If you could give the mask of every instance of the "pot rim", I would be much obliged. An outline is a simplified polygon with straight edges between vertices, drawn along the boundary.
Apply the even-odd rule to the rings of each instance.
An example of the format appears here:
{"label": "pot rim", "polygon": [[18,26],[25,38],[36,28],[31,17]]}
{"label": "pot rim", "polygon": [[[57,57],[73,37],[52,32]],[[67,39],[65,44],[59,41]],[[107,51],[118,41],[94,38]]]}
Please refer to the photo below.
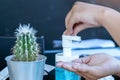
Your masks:
{"label": "pot rim", "polygon": [[42,58],[40,59],[38,59],[34,61],[19,61],[13,60],[11,59],[15,56],[14,55],[10,55],[4,58],[6,59],[4,60],[8,61],[17,62],[26,63],[37,62],[41,62],[46,60],[47,58],[47,57],[43,55],[38,55]]}

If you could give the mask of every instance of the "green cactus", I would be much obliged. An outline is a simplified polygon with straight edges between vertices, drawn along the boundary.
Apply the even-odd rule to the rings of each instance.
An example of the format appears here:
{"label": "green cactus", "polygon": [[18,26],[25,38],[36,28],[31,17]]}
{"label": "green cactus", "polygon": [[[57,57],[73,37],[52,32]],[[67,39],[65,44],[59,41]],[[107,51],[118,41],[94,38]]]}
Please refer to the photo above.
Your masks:
{"label": "green cactus", "polygon": [[39,50],[39,45],[37,44],[35,35],[36,31],[32,28],[30,28],[30,24],[26,25],[25,24],[23,25],[20,24],[18,30],[17,28],[15,33],[17,38],[17,39],[14,46],[12,50],[13,50],[13,54],[15,55],[15,60],[20,61],[32,61],[36,60],[38,56],[40,51]]}

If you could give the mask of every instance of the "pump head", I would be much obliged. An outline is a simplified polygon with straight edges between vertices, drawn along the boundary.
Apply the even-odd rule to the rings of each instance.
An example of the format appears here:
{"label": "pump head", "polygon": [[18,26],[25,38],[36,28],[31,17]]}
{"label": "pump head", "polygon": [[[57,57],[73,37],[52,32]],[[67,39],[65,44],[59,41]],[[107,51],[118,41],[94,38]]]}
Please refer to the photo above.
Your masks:
{"label": "pump head", "polygon": [[81,37],[77,36],[72,36],[62,35],[62,42],[63,52],[64,56],[72,56],[71,50],[72,52],[72,47],[74,46],[73,41],[80,42],[81,41]]}

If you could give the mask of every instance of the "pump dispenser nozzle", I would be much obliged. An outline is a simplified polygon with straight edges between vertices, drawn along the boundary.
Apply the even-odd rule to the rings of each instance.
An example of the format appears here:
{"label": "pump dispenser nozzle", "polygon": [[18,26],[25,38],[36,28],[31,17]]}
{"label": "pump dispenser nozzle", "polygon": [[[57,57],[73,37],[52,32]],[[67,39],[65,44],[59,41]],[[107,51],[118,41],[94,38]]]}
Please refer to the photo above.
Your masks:
{"label": "pump dispenser nozzle", "polygon": [[81,37],[77,36],[72,36],[62,35],[62,40],[63,52],[63,56],[68,56],[68,57],[72,56],[71,50],[72,52],[72,46],[74,46],[73,43],[73,41],[77,41],[80,42],[81,41]]}

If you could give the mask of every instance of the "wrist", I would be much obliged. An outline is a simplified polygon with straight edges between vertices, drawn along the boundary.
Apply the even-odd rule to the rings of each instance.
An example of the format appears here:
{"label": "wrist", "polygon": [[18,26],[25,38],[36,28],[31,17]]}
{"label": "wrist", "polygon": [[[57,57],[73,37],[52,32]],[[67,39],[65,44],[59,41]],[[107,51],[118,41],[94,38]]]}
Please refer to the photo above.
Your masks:
{"label": "wrist", "polygon": [[105,27],[107,30],[108,28],[111,24],[111,22],[112,22],[118,18],[118,15],[120,19],[120,13],[117,11],[111,8],[106,7],[102,7],[100,13],[99,11],[98,21],[100,25]]}
{"label": "wrist", "polygon": [[107,27],[103,25],[105,24],[104,23],[106,22],[107,17],[109,13],[110,11],[111,13],[111,8],[105,7],[101,7],[100,12],[99,10],[98,14],[96,18],[98,19],[96,19],[101,26]]}

